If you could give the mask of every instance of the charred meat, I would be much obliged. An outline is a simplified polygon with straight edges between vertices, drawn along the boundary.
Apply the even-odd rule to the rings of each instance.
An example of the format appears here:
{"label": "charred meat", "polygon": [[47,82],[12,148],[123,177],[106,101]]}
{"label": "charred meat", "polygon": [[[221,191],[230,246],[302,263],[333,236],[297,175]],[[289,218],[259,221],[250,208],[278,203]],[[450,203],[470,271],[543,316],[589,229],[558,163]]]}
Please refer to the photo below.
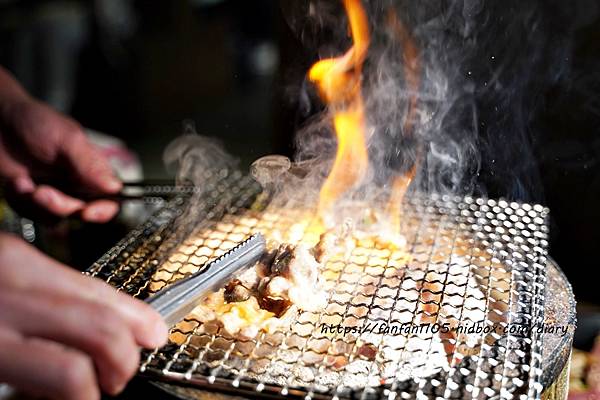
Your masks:
{"label": "charred meat", "polygon": [[274,249],[266,252],[254,268],[227,283],[224,288],[194,310],[195,316],[203,322],[217,322],[228,334],[253,337],[260,331],[272,331],[297,310],[317,311],[326,306],[326,301],[319,275],[320,263],[315,260],[312,249],[302,245],[280,244]]}

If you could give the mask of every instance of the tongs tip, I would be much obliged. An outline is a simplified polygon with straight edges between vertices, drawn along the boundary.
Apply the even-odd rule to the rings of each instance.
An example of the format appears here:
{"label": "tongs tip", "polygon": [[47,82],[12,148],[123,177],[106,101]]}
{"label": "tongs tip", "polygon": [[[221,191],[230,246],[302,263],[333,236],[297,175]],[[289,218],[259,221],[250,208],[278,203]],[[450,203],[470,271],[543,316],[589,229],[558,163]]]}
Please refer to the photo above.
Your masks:
{"label": "tongs tip", "polygon": [[264,237],[261,233],[257,232],[216,259],[208,263],[197,272],[189,277],[168,286],[145,301],[163,316],[168,324],[176,323],[194,308],[202,297],[223,284],[234,275],[249,267],[253,266],[260,258],[266,248],[266,242]]}

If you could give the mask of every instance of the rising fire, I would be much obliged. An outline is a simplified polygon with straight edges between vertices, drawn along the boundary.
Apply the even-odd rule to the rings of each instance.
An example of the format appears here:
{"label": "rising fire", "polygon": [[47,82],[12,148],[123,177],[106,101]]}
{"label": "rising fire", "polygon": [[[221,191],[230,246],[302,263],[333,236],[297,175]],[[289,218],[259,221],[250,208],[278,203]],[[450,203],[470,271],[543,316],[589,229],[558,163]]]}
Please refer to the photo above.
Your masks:
{"label": "rising fire", "polygon": [[321,189],[319,201],[319,215],[322,217],[330,211],[337,199],[362,180],[368,167],[368,161],[364,106],[361,91],[362,66],[367,54],[370,38],[367,17],[360,0],[343,0],[344,6],[348,16],[353,44],[351,48],[341,57],[320,60],[312,66],[308,74],[309,79],[317,85],[321,97],[329,105],[333,112],[333,121],[338,143],[336,157],[331,171]]}
{"label": "rising fire", "polygon": [[[353,44],[347,52],[339,57],[324,59],[317,62],[309,69],[308,77],[317,87],[321,97],[333,112],[333,124],[337,139],[337,153],[332,168],[320,191],[318,211],[321,221],[325,221],[326,217],[340,197],[362,181],[368,168],[369,163],[364,103],[362,92],[362,67],[368,52],[370,37],[367,16],[360,0],[342,0],[348,17]],[[394,11],[389,11],[387,24],[392,33],[400,40],[403,50],[404,71],[409,92],[416,93],[419,83],[419,74],[418,51],[408,32]],[[416,167],[414,165],[408,172],[394,178],[391,185],[390,197],[386,210],[394,230],[399,229],[400,209],[402,199],[415,174]],[[403,134],[411,134],[417,98],[413,95],[410,100],[403,126]]]}

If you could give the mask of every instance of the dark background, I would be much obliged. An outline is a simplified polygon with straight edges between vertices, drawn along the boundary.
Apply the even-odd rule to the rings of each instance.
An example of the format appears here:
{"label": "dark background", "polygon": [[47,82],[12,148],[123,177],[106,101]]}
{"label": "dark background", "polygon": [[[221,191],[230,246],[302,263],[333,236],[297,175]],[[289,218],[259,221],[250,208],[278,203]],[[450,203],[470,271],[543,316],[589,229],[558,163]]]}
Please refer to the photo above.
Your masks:
{"label": "dark background", "polygon": [[[270,0],[123,1],[115,0],[83,1],[5,1],[0,1],[0,64],[10,69],[32,93],[80,121],[86,127],[122,138],[141,159],[146,178],[166,177],[161,158],[164,147],[182,132],[182,121],[192,119],[199,134],[219,137],[244,165],[263,155],[275,153],[293,154],[293,130],[306,115],[298,112],[299,91],[305,71],[314,60],[314,52],[299,43],[287,24],[278,1]],[[600,261],[600,134],[600,86],[596,78],[600,67],[600,22],[590,1],[590,13],[587,21],[566,33],[573,42],[568,59],[569,73],[551,85],[537,88],[538,100],[531,113],[530,153],[509,152],[492,162],[490,157],[483,159],[481,178],[489,194],[539,201],[551,208],[551,253],[572,282],[577,299],[599,304],[597,279]],[[518,168],[534,182],[520,192],[505,192],[497,177]],[[87,257],[78,261],[83,265],[107,250],[100,246]],[[510,134],[496,139],[499,147],[512,140]],[[482,103],[481,116],[488,116],[490,104]],[[555,68],[542,62],[539,68]]]}

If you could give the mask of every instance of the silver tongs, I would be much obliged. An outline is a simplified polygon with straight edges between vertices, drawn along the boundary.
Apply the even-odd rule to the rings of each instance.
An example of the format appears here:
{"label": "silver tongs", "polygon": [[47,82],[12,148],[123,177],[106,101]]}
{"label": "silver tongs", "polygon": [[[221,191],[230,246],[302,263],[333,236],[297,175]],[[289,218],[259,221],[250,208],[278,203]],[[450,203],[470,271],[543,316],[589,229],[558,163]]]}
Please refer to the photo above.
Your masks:
{"label": "silver tongs", "polygon": [[239,244],[218,258],[204,265],[200,271],[163,289],[145,301],[163,317],[169,327],[181,320],[192,311],[207,294],[218,289],[234,276],[241,273],[256,263],[264,252],[266,247],[265,238],[259,232]]}

